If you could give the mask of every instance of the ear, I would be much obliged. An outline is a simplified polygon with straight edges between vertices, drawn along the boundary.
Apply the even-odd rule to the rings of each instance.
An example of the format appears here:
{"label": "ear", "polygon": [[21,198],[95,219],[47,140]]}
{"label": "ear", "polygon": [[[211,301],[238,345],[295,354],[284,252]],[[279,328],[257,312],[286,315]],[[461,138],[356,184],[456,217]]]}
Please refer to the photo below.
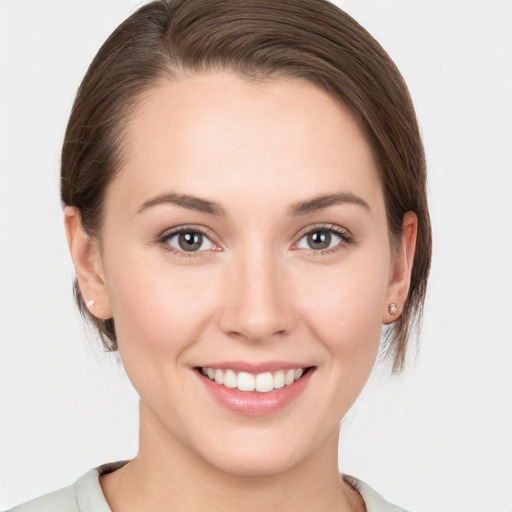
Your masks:
{"label": "ear", "polygon": [[[383,324],[389,324],[395,321],[399,316],[404,307],[409,291],[416,244],[418,222],[416,214],[410,210],[404,216],[398,250],[394,256],[391,267],[390,280],[388,287],[387,296],[382,318]],[[397,308],[397,312],[393,314],[390,310],[390,304],[395,304]]]}
{"label": "ear", "polygon": [[91,314],[100,319],[107,319],[112,318],[112,313],[105,280],[103,270],[102,260],[99,241],[88,236],[83,229],[79,212],[75,207],[66,206],[64,209],[64,220],[68,244],[78,281],[79,287],[85,302]]}

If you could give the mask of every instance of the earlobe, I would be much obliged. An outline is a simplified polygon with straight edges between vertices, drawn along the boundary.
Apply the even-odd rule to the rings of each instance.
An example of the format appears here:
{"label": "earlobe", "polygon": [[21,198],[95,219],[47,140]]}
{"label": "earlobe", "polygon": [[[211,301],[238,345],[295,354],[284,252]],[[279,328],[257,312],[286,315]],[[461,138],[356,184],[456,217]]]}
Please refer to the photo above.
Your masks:
{"label": "earlobe", "polygon": [[102,319],[107,319],[112,318],[112,313],[103,271],[102,259],[98,240],[90,237],[84,230],[81,223],[80,215],[77,209],[73,207],[66,206],[64,209],[64,218],[67,240],[71,256],[75,269],[81,293],[90,312],[95,316]]}
{"label": "earlobe", "polygon": [[390,283],[389,283],[385,310],[383,313],[383,323],[388,324],[393,322],[399,317],[400,313],[404,309],[404,305],[408,295],[410,284],[415,252],[418,222],[415,212],[409,211],[404,216],[398,250],[393,260]]}

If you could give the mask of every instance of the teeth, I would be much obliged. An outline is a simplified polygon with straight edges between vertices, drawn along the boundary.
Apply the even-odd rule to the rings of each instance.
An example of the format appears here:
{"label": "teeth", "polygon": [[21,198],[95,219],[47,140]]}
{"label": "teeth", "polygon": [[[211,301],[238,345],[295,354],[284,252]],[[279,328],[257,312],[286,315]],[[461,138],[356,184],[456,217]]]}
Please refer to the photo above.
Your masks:
{"label": "teeth", "polygon": [[261,373],[256,376],[256,382],[255,387],[256,391],[265,393],[274,390],[274,376],[269,372],[265,373]]}
{"label": "teeth", "polygon": [[241,391],[255,391],[264,393],[290,385],[299,379],[304,373],[304,368],[284,370],[279,370],[275,372],[266,372],[254,375],[246,372],[240,372],[237,374],[234,370],[228,369],[227,370],[208,368],[200,368],[201,373],[218,384],[223,385],[229,388],[237,388]]}
{"label": "teeth", "polygon": [[291,369],[287,371],[285,375],[285,385],[290,385],[294,382],[295,378],[295,370]]}
{"label": "teeth", "polygon": [[284,371],[280,370],[281,371],[277,371],[274,375],[274,388],[280,388],[284,387],[285,383],[285,378]]}
{"label": "teeth", "polygon": [[225,370],[224,381],[224,385],[229,388],[236,388],[238,383],[237,376],[233,370],[227,370],[226,372]]}
{"label": "teeth", "polygon": [[216,369],[214,375],[214,379],[217,384],[223,384],[224,382],[224,373],[222,370],[218,369]]}
{"label": "teeth", "polygon": [[255,387],[255,380],[254,375],[244,372],[240,372],[238,375],[238,389],[241,391],[254,391]]}

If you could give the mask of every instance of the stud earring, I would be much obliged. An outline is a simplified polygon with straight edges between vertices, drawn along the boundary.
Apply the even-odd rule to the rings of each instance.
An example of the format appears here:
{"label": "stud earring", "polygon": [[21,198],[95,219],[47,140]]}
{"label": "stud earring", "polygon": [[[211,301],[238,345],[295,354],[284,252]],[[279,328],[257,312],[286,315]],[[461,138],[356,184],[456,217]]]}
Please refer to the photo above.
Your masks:
{"label": "stud earring", "polygon": [[[87,300],[86,306],[89,308],[87,309],[91,309],[94,304],[95,304],[95,300],[90,300],[88,302]],[[99,310],[100,308],[100,306],[98,305],[94,308]]]}
{"label": "stud earring", "polygon": [[391,315],[395,315],[397,314],[399,310],[396,304],[397,303],[390,303],[389,306],[389,312]]}

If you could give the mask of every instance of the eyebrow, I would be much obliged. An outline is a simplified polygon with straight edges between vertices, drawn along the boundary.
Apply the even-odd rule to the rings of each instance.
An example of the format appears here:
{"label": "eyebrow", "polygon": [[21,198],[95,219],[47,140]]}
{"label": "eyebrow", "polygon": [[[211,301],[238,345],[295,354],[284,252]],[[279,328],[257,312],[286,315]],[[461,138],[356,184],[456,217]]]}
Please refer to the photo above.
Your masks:
{"label": "eyebrow", "polygon": [[137,213],[140,213],[149,208],[163,204],[174,204],[188,209],[219,216],[225,216],[226,214],[225,210],[218,205],[210,201],[186,194],[168,193],[164,193],[146,201],[138,210]]}
{"label": "eyebrow", "polygon": [[[226,216],[225,210],[217,204],[207,200],[194,196],[186,194],[170,193],[164,193],[146,201],[143,204],[137,211],[138,214],[149,208],[159,205],[166,204],[174,204],[181,207],[217,216]],[[367,202],[361,198],[349,192],[320,195],[312,199],[298,202],[291,205],[288,210],[288,214],[294,216],[299,216],[318,211],[334,205],[347,204],[354,204],[362,207],[370,212],[371,208]]]}
{"label": "eyebrow", "polygon": [[360,206],[367,210],[370,213],[371,209],[369,205],[366,201],[350,192],[339,193],[321,195],[309,200],[298,202],[290,206],[289,210],[289,214],[294,216],[303,215],[324,209],[334,205],[347,204],[352,204]]}

